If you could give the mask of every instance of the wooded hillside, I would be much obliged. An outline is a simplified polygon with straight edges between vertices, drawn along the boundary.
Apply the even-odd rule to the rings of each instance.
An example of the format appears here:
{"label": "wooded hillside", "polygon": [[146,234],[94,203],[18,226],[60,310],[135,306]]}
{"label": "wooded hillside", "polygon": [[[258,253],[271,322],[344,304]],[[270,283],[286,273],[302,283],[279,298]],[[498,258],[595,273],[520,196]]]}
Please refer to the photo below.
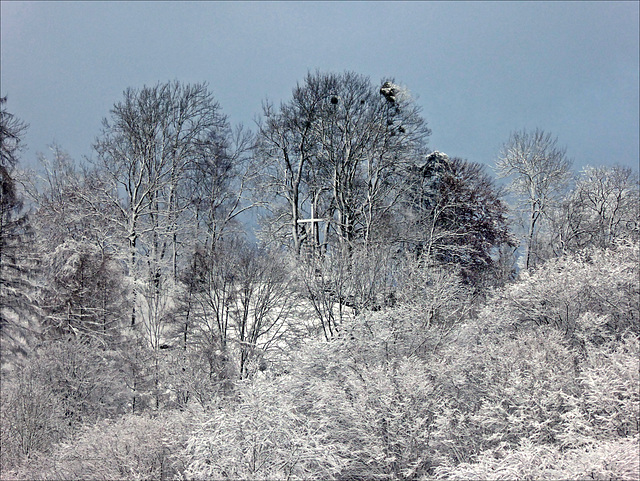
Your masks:
{"label": "wooded hillside", "polygon": [[639,479],[640,372],[640,194],[637,172],[621,167],[590,167],[574,173],[564,147],[548,131],[515,131],[496,154],[494,175],[486,166],[428,148],[430,129],[410,91],[389,78],[377,84],[360,74],[315,72],[301,80],[279,107],[266,100],[255,129],[231,126],[207,85],[173,82],[127,89],[104,119],[91,159],[80,163],[55,144],[34,172],[21,169],[21,139],[27,126],[2,99],[0,221],[1,479]]}

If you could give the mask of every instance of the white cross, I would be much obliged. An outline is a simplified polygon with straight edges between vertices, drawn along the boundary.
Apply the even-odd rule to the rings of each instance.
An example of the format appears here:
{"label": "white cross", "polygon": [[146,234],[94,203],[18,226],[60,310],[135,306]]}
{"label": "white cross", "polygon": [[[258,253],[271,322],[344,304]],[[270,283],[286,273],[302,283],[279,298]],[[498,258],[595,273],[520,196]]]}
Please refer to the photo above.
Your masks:
{"label": "white cross", "polygon": [[314,218],[314,206],[312,202],[311,209],[311,218],[307,219],[301,219],[297,220],[297,224],[310,223],[312,224],[312,239],[316,240],[315,239],[315,238],[317,223],[326,221],[326,219],[320,218]]}

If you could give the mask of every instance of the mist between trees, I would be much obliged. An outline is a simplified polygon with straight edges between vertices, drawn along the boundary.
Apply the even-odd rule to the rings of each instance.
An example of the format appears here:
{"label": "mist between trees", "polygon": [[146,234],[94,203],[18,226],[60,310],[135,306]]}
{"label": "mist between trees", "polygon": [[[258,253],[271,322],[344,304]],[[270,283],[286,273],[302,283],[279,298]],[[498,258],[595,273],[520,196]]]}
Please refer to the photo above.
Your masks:
{"label": "mist between trees", "polygon": [[640,196],[637,172],[621,167],[589,167],[575,174],[565,150],[549,132],[515,130],[495,157],[495,173],[507,183],[503,191],[485,166],[428,148],[430,130],[409,90],[389,78],[376,83],[357,73],[310,72],[278,107],[266,99],[254,130],[231,126],[207,85],[173,82],[127,89],[102,122],[90,162],[77,162],[57,144],[40,157],[37,172],[20,170],[20,142],[27,126],[2,100],[0,221],[1,477],[7,479],[638,479],[639,383],[638,377]]}

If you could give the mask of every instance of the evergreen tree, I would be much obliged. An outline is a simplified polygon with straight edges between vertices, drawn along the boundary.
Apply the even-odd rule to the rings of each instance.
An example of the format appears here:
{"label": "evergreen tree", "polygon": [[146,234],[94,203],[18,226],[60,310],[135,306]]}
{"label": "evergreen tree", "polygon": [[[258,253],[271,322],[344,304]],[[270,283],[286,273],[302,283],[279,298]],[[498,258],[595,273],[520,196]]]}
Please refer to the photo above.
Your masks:
{"label": "evergreen tree", "polygon": [[22,213],[22,203],[18,192],[14,174],[23,135],[28,126],[6,110],[5,105],[7,98],[0,98],[1,109],[0,114],[0,337],[3,353],[23,350],[30,324],[28,316],[32,310],[28,308],[33,305],[33,290],[28,277],[32,267],[26,243],[30,233],[27,214]]}

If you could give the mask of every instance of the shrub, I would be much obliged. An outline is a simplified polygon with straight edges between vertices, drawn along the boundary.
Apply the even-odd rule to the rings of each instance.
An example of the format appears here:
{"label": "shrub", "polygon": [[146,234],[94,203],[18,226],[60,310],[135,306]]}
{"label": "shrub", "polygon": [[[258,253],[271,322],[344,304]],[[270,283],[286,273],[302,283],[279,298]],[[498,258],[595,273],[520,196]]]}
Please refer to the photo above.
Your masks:
{"label": "shrub", "polygon": [[601,442],[575,449],[563,451],[556,446],[542,445],[537,446],[526,440],[521,446],[497,458],[492,451],[481,455],[475,463],[462,463],[456,466],[442,466],[436,469],[436,479],[461,480],[509,480],[518,479],[553,480],[564,479],[577,480],[582,479],[634,481],[640,478],[638,451],[639,451],[638,437]]}
{"label": "shrub", "polygon": [[172,479],[181,473],[183,467],[176,456],[186,438],[193,413],[171,413],[165,412],[162,417],[127,414],[116,420],[104,420],[82,428],[74,439],[60,443],[48,454],[37,457],[17,471],[15,479],[52,480],[93,480],[97,479],[112,480]]}

